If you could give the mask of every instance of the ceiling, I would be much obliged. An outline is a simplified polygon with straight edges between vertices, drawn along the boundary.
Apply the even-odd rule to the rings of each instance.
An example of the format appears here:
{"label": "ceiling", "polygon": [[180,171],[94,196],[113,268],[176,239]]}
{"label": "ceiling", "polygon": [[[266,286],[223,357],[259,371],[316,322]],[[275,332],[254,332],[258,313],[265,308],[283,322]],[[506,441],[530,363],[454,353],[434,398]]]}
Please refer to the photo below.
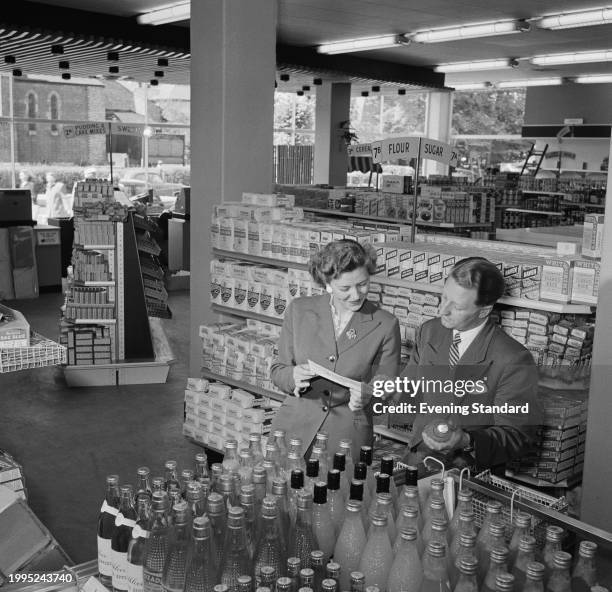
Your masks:
{"label": "ceiling", "polygon": [[[540,54],[612,48],[612,24],[555,31],[541,30],[533,25],[529,32],[472,40],[431,44],[413,44],[403,47],[333,56],[317,55],[313,48],[324,42],[394,33],[407,33],[429,28],[505,19],[529,19],[548,14],[597,7],[603,4],[578,0],[432,0],[425,2],[406,0],[278,0],[278,44],[290,50],[291,59],[284,59],[283,51],[279,51],[281,66],[295,75],[285,89],[294,90],[312,81],[313,63],[325,78],[352,80],[357,90],[367,89],[375,79],[392,81],[391,89],[411,79],[416,82],[412,88],[466,83],[557,76],[570,77],[587,73],[612,73],[612,62],[541,68],[530,64],[527,58]],[[112,30],[114,41],[135,41],[128,50],[121,49],[120,74],[143,82],[152,79],[158,56],[173,55],[163,81],[187,83],[189,78],[188,22],[156,27],[136,25],[135,17],[142,12],[167,5],[169,0],[37,0],[49,9],[45,15],[44,29],[78,31],[98,40],[109,41],[107,32]],[[421,75],[441,63],[493,58],[517,58],[520,64],[515,69],[454,74],[436,78]],[[96,47],[74,47],[70,68],[77,75],[107,74],[106,45]],[[51,39],[38,38],[24,51],[24,72],[37,69],[36,73],[57,74],[58,56],[49,57]],[[13,15],[24,26],[36,27],[36,11],[26,10],[27,20],[18,10],[32,6],[23,0],[12,0],[9,8],[0,15],[0,22],[9,23]],[[3,40],[0,36],[0,56],[9,50],[17,54],[25,42]],[[14,67],[0,62],[0,69],[9,71]],[[345,64],[346,77],[339,74]],[[364,69],[359,69],[359,63],[369,65]],[[69,54],[60,58],[71,60]],[[67,41],[67,51],[73,42]]]}

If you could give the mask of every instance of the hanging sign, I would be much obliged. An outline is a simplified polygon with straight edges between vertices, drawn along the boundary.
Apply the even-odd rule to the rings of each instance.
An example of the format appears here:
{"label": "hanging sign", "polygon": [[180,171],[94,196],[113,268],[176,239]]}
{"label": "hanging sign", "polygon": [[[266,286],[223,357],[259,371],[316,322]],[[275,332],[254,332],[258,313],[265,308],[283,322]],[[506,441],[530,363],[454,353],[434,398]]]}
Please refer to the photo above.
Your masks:
{"label": "hanging sign", "polygon": [[419,137],[397,137],[371,143],[373,159],[375,163],[383,162],[400,159],[408,159],[417,157],[419,152]]}
{"label": "hanging sign", "polygon": [[421,142],[421,148],[420,155],[422,159],[427,159],[436,161],[448,165],[450,164],[453,153],[452,147],[448,144],[435,140],[427,138],[423,138]]}
{"label": "hanging sign", "polygon": [[112,131],[113,135],[143,136],[144,125],[136,124],[120,124],[112,123]]}
{"label": "hanging sign", "polygon": [[105,135],[107,132],[107,125],[103,123],[91,123],[89,124],[65,125],[63,127],[64,136],[68,139],[78,137],[94,135]]}
{"label": "hanging sign", "polygon": [[350,157],[372,157],[372,145],[369,143],[361,143],[359,144],[349,144],[347,147],[347,155]]}

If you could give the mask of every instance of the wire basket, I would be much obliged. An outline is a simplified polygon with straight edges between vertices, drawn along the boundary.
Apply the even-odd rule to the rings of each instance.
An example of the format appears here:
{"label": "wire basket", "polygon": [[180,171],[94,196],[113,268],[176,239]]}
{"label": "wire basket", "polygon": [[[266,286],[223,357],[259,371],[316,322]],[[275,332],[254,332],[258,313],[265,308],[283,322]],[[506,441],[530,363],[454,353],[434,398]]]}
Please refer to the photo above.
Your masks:
{"label": "wire basket", "polygon": [[[557,498],[526,487],[518,485],[503,478],[492,475],[488,469],[474,477],[480,484],[494,491],[506,493],[511,495],[511,502],[502,503],[502,516],[506,531],[506,537],[510,539],[514,527],[512,523],[513,514],[517,510],[511,507],[513,499],[525,500],[562,513],[568,513],[568,504],[565,497]],[[486,508],[487,502],[493,499],[498,499],[494,496],[489,496],[479,491],[473,491],[473,507],[476,525],[480,528],[486,514]],[[540,547],[544,546],[547,522],[522,507],[521,511],[531,515],[531,533]],[[470,481],[464,481],[465,486],[470,487]]]}
{"label": "wire basket", "polygon": [[64,364],[66,363],[66,348],[63,346],[36,333],[32,333],[30,340],[30,346],[26,347],[18,347],[14,348],[0,349],[0,373],[12,372],[22,370]]}

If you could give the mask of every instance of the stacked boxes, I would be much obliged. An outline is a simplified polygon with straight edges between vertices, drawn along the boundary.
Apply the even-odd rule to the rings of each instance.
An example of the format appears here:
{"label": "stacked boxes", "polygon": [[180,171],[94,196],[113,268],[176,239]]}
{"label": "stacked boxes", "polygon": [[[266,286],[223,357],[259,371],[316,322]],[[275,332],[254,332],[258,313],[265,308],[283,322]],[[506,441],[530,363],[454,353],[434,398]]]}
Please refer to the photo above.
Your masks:
{"label": "stacked boxes", "polygon": [[25,486],[25,479],[22,466],[10,455],[5,451],[0,449],[0,485],[11,490],[21,499],[27,500],[27,494]]}
{"label": "stacked boxes", "polygon": [[75,220],[82,218],[86,218],[90,220],[105,221],[113,221],[122,222],[127,218],[128,206],[114,201],[114,192],[113,185],[110,181],[104,180],[90,180],[79,182],[75,193],[74,208]]}
{"label": "stacked boxes", "polygon": [[87,251],[75,250],[73,254],[73,272],[75,282],[104,281],[110,281],[113,279],[108,258],[106,254],[92,251]]}
{"label": "stacked boxes", "polygon": [[584,218],[583,238],[582,247],[582,255],[585,257],[601,259],[603,236],[604,214],[586,214]]}
{"label": "stacked boxes", "polygon": [[200,335],[202,339],[203,367],[214,373],[251,384],[258,387],[271,391],[277,390],[270,378],[270,371],[272,360],[276,353],[276,345],[280,331],[279,326],[250,319],[245,323],[235,324],[231,323],[200,326]]}
{"label": "stacked boxes", "polygon": [[113,356],[111,333],[110,327],[87,325],[74,325],[63,321],[60,326],[60,343],[67,348],[67,364],[74,365],[108,364],[114,361]]}
{"label": "stacked boxes", "polygon": [[80,218],[75,219],[75,231],[74,242],[78,245],[114,245],[115,239],[115,234],[114,223],[107,221],[93,221]]}
{"label": "stacked boxes", "polygon": [[188,387],[185,391],[185,414],[183,434],[205,445],[222,451],[225,440],[236,439],[240,446],[248,446],[248,435],[252,433],[268,434],[278,402],[230,386],[221,382],[211,382],[201,379],[189,379]]}

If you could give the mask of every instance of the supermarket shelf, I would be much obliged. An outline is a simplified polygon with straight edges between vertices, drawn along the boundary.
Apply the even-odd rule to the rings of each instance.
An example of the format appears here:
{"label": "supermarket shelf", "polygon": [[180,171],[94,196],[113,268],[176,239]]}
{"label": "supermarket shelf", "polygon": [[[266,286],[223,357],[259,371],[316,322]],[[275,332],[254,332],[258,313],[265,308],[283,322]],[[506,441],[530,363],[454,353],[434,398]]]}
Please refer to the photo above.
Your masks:
{"label": "supermarket shelf", "polygon": [[238,309],[215,304],[211,305],[212,310],[218,313],[242,317],[245,318],[250,318],[282,326],[283,320],[279,318],[260,314],[251,311]]}
{"label": "supermarket shelf", "polygon": [[409,435],[406,433],[391,429],[381,425],[374,425],[373,428],[374,434],[386,438],[394,440],[408,444],[410,441]]}
{"label": "supermarket shelf", "polygon": [[521,482],[535,487],[552,488],[568,488],[581,482],[582,478],[582,474],[575,475],[569,478],[556,483],[549,482],[544,480],[526,475],[515,473],[509,470],[506,470],[505,475],[515,481]]}
{"label": "supermarket shelf", "polygon": [[523,190],[525,189],[521,190],[523,194],[544,195],[567,195],[567,192],[556,192],[550,191],[528,190]]}
{"label": "supermarket shelf", "polygon": [[[581,169],[561,168],[560,172],[562,173],[564,172],[587,173],[595,173],[600,174],[607,175],[607,171],[596,170],[590,169]],[[555,169],[547,168],[542,168],[541,171],[555,172],[555,173],[559,172],[559,169],[553,168]]]}
{"label": "supermarket shelf", "polygon": [[94,365],[67,365],[63,367],[64,375],[69,387],[111,386],[133,384],[164,384],[167,380],[170,367],[168,362],[154,360],[143,362],[124,362]]}
{"label": "supermarket shelf", "polygon": [[113,279],[108,281],[75,281],[74,284],[75,286],[94,287],[110,287],[115,286],[116,283]]}
{"label": "supermarket shelf", "polygon": [[66,318],[66,320],[75,324],[104,324],[111,325],[116,324],[117,320],[115,319],[72,319]]}
{"label": "supermarket shelf", "polygon": [[115,245],[93,245],[87,244],[85,245],[75,245],[75,247],[84,250],[115,250]]}
{"label": "supermarket shelf", "polygon": [[236,259],[249,262],[274,266],[279,267],[297,269],[307,271],[309,266],[307,264],[288,261],[245,253],[223,250],[224,249],[213,248],[213,253],[216,257]]}
{"label": "supermarket shelf", "polygon": [[[591,314],[594,308],[588,305],[574,304],[566,304],[503,296],[498,301],[499,304],[503,304],[538,310],[569,314]],[[443,290],[443,286],[420,282],[384,277],[375,274],[370,281],[384,285],[410,288],[432,293],[440,294]]]}
{"label": "supermarket shelf", "polygon": [[551,216],[564,216],[565,214],[561,212],[551,212],[540,210],[534,210],[515,208],[507,208],[505,212],[511,212],[531,214],[537,214]]}
{"label": "supermarket shelf", "polygon": [[[340,211],[338,210],[303,207],[304,212],[308,212],[323,215],[347,218],[351,218],[367,220],[377,222],[391,223],[410,226],[412,225],[412,221],[386,217],[381,217]],[[456,228],[490,227],[492,223],[454,223],[417,221],[416,226],[428,227],[445,228],[451,229]]]}
{"label": "supermarket shelf", "polygon": [[201,370],[201,377],[204,378],[226,383],[236,388],[239,388],[249,392],[273,399],[281,402],[285,399],[286,395],[264,389],[244,381],[234,379],[227,376],[211,372],[208,368],[203,367]]}
{"label": "supermarket shelf", "polygon": [[563,201],[559,201],[560,205],[569,206],[582,207],[586,207],[605,208],[605,204],[595,204],[579,202]]}

